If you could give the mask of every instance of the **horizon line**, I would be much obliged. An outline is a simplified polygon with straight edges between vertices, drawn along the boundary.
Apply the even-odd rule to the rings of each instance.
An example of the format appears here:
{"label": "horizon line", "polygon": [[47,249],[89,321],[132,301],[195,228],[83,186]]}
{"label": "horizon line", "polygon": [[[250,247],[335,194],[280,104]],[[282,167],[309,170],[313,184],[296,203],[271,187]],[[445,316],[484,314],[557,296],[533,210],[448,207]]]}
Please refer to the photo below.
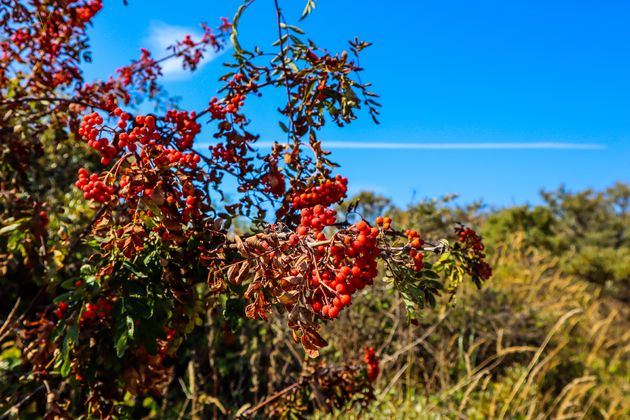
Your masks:
{"label": "horizon line", "polygon": [[[322,146],[326,149],[355,149],[378,150],[600,150],[607,149],[607,145],[595,143],[571,143],[557,142],[505,143],[491,143],[487,142],[479,143],[411,143],[361,142],[339,141],[323,141]],[[259,146],[259,148],[271,147],[275,142],[264,141],[253,143],[253,147]],[[200,143],[200,146],[210,146],[210,143]]]}

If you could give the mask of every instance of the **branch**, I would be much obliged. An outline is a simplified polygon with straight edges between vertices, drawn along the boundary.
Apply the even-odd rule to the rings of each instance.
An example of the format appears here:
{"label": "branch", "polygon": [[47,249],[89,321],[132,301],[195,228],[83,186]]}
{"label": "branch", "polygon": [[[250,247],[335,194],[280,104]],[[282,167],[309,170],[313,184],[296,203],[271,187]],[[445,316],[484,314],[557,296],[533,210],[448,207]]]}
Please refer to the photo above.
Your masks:
{"label": "branch", "polygon": [[12,411],[17,410],[23,405],[26,403],[38,393],[44,389],[46,387],[43,385],[41,385],[21,400],[15,404],[6,411],[1,415],[0,416],[0,420],[3,420],[8,418]]}
{"label": "branch", "polygon": [[247,417],[251,415],[263,407],[277,399],[287,393],[291,391],[300,385],[301,385],[302,381],[299,381],[276,393],[268,397],[264,400],[253,407],[243,412],[240,416]]}
{"label": "branch", "polygon": [[0,101],[0,106],[9,106],[18,105],[26,103],[39,102],[58,102],[70,104],[75,104],[87,107],[95,108],[105,110],[105,109],[97,105],[85,102],[80,100],[64,98],[56,97],[25,97],[17,99],[4,101]]}

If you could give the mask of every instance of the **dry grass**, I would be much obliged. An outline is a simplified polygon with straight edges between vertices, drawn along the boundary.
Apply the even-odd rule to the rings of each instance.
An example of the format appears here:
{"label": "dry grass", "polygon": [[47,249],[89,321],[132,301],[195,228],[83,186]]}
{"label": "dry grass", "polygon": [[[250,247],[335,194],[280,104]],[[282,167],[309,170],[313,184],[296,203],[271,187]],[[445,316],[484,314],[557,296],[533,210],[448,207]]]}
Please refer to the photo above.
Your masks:
{"label": "dry grass", "polygon": [[[495,276],[482,292],[465,290],[456,305],[429,317],[422,326],[416,328],[404,326],[402,310],[395,305],[385,289],[366,295],[362,301],[363,310],[354,311],[334,327],[337,355],[349,357],[358,350],[358,343],[380,343],[383,372],[378,384],[380,392],[378,401],[368,413],[354,414],[363,418],[484,418],[561,419],[592,418],[615,419],[630,418],[630,312],[627,304],[601,295],[597,287],[561,273],[557,260],[544,252],[525,248],[517,236],[513,242],[499,246],[493,254],[493,266],[497,267]],[[371,317],[374,305],[380,305],[387,315],[378,319]]]}

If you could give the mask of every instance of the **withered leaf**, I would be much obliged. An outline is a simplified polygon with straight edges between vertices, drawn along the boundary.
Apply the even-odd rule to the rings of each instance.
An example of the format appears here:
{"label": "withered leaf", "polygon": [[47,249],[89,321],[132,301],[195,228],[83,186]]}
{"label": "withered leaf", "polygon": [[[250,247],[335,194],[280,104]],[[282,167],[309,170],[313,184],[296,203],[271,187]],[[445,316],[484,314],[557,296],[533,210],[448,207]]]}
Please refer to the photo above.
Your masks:
{"label": "withered leaf", "polygon": [[321,348],[322,347],[326,347],[328,344],[326,340],[316,331],[312,328],[306,328],[304,331],[304,335],[309,337],[313,342],[316,345]]}
{"label": "withered leaf", "polygon": [[295,290],[291,290],[281,294],[278,299],[281,304],[286,305],[292,305],[296,303],[298,298],[299,292],[300,291]]}
{"label": "withered leaf", "polygon": [[243,257],[248,258],[250,257],[250,255],[246,248],[244,243],[241,238],[237,235],[234,236],[235,243],[239,252]]}
{"label": "withered leaf", "polygon": [[309,338],[305,333],[301,338],[301,343],[307,355],[312,358],[316,358],[319,356],[319,352],[318,348]]}
{"label": "withered leaf", "polygon": [[240,284],[245,278],[249,273],[250,266],[249,261],[243,261],[242,263],[233,265],[228,269],[227,276],[229,281],[233,284]]}

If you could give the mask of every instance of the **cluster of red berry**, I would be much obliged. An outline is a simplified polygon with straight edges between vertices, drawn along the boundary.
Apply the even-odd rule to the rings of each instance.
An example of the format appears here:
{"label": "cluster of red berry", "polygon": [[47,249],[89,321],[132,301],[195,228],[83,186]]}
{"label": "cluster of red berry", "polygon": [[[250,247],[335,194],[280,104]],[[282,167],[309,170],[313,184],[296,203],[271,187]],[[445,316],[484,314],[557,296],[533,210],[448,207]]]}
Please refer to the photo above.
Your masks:
{"label": "cluster of red berry", "polygon": [[[211,28],[204,24],[202,26],[204,33],[199,42],[194,41],[190,35],[186,35],[182,41],[179,41],[172,47],[177,56],[183,58],[183,67],[195,70],[199,64],[208,45],[209,46],[213,47],[215,51],[219,51],[222,46],[213,32]],[[218,29],[224,34],[225,34],[231,31],[231,24],[226,18],[222,18],[222,24]]]}
{"label": "cluster of red berry", "polygon": [[203,48],[193,48],[201,44],[198,44],[193,41],[190,35],[186,35],[183,41],[179,41],[175,46],[177,56],[183,58],[183,68],[189,68],[192,70],[196,69],[200,62],[203,57]]}
{"label": "cluster of red berry", "polygon": [[169,328],[165,325],[163,328],[166,335],[165,341],[161,340],[159,344],[158,354],[160,355],[162,359],[165,358],[169,347],[170,343],[174,340],[176,333],[175,329]]}
{"label": "cluster of red berry", "polygon": [[[61,85],[69,85],[74,81],[83,79],[78,64],[83,44],[76,45],[71,42],[77,39],[84,40],[86,25],[102,7],[102,0],[74,1],[60,6],[54,2],[41,2],[11,3],[11,8],[4,12],[4,6],[0,24],[5,32],[2,58],[5,62],[0,65],[0,83],[9,80],[4,77],[9,71],[9,61],[19,63],[18,73],[30,73],[25,84],[34,91],[47,91]],[[45,15],[45,24],[42,24],[42,19]],[[7,41],[11,39],[11,45]]]}
{"label": "cluster of red berry", "polygon": [[317,240],[321,240],[325,239],[325,234],[322,238],[320,234],[324,227],[332,225],[336,222],[336,210],[328,209],[319,204],[311,208],[304,208],[301,212],[301,222],[296,231],[297,234],[302,236],[306,235],[310,232],[314,233]]}
{"label": "cluster of red berry", "polygon": [[191,168],[192,169],[196,168],[201,159],[199,155],[194,153],[187,153],[172,149],[164,149],[161,156],[155,159],[156,164],[177,165]]}
{"label": "cluster of red berry", "polygon": [[55,309],[54,314],[58,317],[56,318],[62,319],[69,306],[67,302],[63,301],[62,301],[57,304],[57,308]]}
{"label": "cluster of red berry", "polygon": [[192,147],[195,138],[201,129],[201,125],[195,122],[196,114],[195,112],[189,113],[185,111],[168,110],[164,121],[175,124],[177,132],[181,138],[175,139],[181,149],[187,149]]}
{"label": "cluster of red berry", "polygon": [[85,24],[91,20],[102,8],[102,0],[93,0],[88,3],[82,6],[76,8],[76,14],[79,19]]}
{"label": "cluster of red berry", "polygon": [[219,30],[225,32],[231,32],[232,26],[232,24],[227,17],[220,17],[221,22],[222,22],[221,26],[218,27]]}
{"label": "cluster of red berry", "polygon": [[84,192],[84,197],[89,200],[92,199],[100,203],[104,203],[110,200],[113,193],[114,193],[114,189],[110,186],[105,185],[98,177],[95,173],[90,175],[88,171],[84,168],[80,168],[78,172],[79,178],[75,185]]}
{"label": "cluster of red berry", "polygon": [[421,239],[420,235],[417,231],[412,229],[408,229],[405,233],[409,242],[408,245],[411,249],[409,251],[409,255],[413,258],[414,264],[414,271],[418,272],[422,271],[424,268],[422,248],[424,244],[424,240]]}
{"label": "cluster of red berry", "polygon": [[238,154],[230,144],[226,148],[223,143],[219,143],[211,147],[213,159],[214,158],[217,160],[221,160],[225,162],[232,163],[236,161],[236,157]]}
{"label": "cluster of red berry", "polygon": [[458,236],[459,241],[462,242],[465,248],[471,250],[473,257],[470,266],[467,267],[468,274],[479,277],[486,280],[492,276],[492,267],[484,260],[485,258],[484,246],[480,236],[472,229],[458,224],[455,228],[455,232]]}
{"label": "cluster of red berry", "polygon": [[[375,227],[370,227],[365,221],[361,221],[343,231],[335,234],[328,245],[319,245],[315,248],[316,266],[309,275],[309,280],[314,290],[311,301],[312,309],[317,313],[321,313],[325,317],[336,318],[342,309],[350,305],[354,293],[372,283],[377,274],[377,265],[376,258],[378,254],[377,239],[380,230]],[[317,216],[322,216],[326,223],[334,222],[332,215],[334,210],[322,211],[319,215],[313,210],[310,220],[310,225]],[[316,232],[315,239],[325,241],[326,237],[322,232],[312,228]]]}
{"label": "cluster of red berry", "polygon": [[110,144],[109,140],[105,138],[98,138],[101,132],[101,128],[99,127],[103,122],[103,118],[98,113],[94,112],[94,113],[84,116],[83,120],[79,129],[78,133],[87,140],[89,146],[98,151],[101,155],[101,163],[104,165],[108,165],[112,159],[119,151],[114,146]]}
{"label": "cluster of red berry", "polygon": [[128,121],[131,120],[131,115],[122,111],[122,109],[118,107],[116,107],[113,112],[114,115],[119,117],[119,121],[117,125],[119,129],[126,129],[127,127]]}
{"label": "cluster of red berry", "polygon": [[144,48],[141,48],[141,57],[131,65],[118,68],[116,71],[118,73],[120,82],[125,86],[128,86],[134,84],[134,76],[138,76],[142,79],[138,84],[141,86],[147,86],[152,87],[161,73],[161,68],[154,58],[152,58],[150,51]]}
{"label": "cluster of red berry", "polygon": [[379,362],[376,356],[374,347],[366,347],[364,350],[364,361],[367,365],[367,369],[368,379],[372,382],[374,382],[380,373]]}
{"label": "cluster of red berry", "polygon": [[225,100],[220,102],[217,97],[212,98],[209,104],[208,110],[211,114],[213,119],[218,120],[225,120],[229,114],[233,115],[237,114],[242,107],[245,99],[245,95],[239,94],[225,96]]}
{"label": "cluster of red berry", "polygon": [[[16,30],[11,38],[12,43],[17,46],[20,46],[30,40],[31,38],[30,30],[26,28],[21,28]],[[9,50],[9,44],[4,41],[3,50]]]}
{"label": "cluster of red berry", "polygon": [[80,324],[82,327],[86,321],[98,318],[98,319],[102,320],[108,317],[114,307],[111,301],[101,296],[94,305],[94,303],[86,303],[85,308],[81,315],[80,320]]}
{"label": "cluster of red berry", "polygon": [[298,192],[293,195],[289,199],[294,209],[301,209],[315,206],[316,204],[320,204],[326,207],[332,204],[337,203],[346,197],[348,179],[338,174],[334,179],[328,179],[318,186],[310,188],[302,192]]}
{"label": "cluster of red berry", "polygon": [[460,242],[464,244],[466,248],[472,249],[478,256],[483,257],[484,246],[481,239],[475,231],[471,228],[458,225],[455,229],[457,235]]}
{"label": "cluster of red berry", "polygon": [[376,219],[376,224],[381,227],[385,230],[387,230],[391,228],[392,219],[389,217],[378,216]]}
{"label": "cluster of red berry", "polygon": [[[136,141],[144,145],[153,143],[160,138],[160,134],[156,130],[156,121],[155,117],[151,115],[145,116],[140,115],[135,117],[135,123],[136,125],[129,133],[125,132],[120,133],[118,137],[118,145],[121,149],[126,147],[131,152],[136,152]],[[121,113],[118,127],[125,129],[129,114],[125,113]]]}

